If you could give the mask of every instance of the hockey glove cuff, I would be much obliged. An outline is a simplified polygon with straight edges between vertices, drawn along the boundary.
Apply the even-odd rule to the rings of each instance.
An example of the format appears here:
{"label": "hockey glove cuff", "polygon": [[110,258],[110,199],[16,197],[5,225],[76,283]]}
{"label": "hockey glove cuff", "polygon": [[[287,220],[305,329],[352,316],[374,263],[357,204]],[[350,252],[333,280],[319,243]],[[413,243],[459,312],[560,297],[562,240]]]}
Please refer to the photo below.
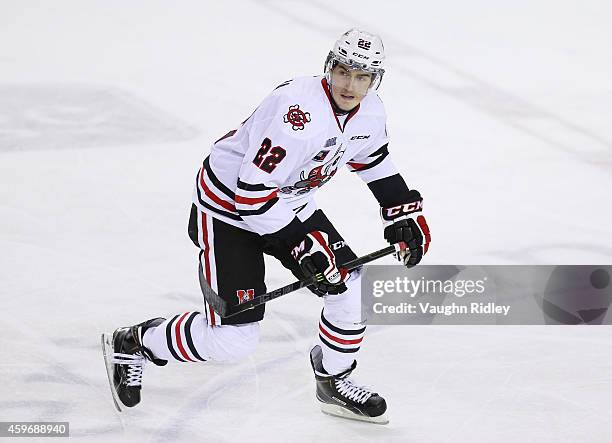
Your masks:
{"label": "hockey glove cuff", "polygon": [[396,258],[406,266],[410,267],[414,266],[420,262],[422,257],[428,250],[431,239],[428,225],[422,211],[422,199],[420,193],[414,189],[409,192],[408,200],[403,204],[386,208],[381,208],[381,216],[383,221],[384,231],[384,237],[390,244],[399,246],[399,250],[396,254]]}
{"label": "hockey glove cuff", "polygon": [[316,283],[307,287],[318,296],[341,294],[347,290],[345,282],[348,278],[348,272],[337,267],[335,256],[330,248],[327,234],[321,231],[312,231],[296,246],[291,251],[293,257],[298,263],[306,278],[315,277]]}

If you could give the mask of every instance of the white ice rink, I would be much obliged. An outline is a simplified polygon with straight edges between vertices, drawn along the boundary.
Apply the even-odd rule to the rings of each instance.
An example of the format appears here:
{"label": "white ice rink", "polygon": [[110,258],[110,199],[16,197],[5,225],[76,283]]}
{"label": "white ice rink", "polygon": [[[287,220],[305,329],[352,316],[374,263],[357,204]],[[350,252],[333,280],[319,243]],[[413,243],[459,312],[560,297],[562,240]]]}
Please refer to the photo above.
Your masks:
{"label": "white ice rink", "polygon": [[[318,411],[307,351],[316,334],[320,300],[306,292],[286,296],[268,305],[259,352],[241,365],[175,365],[146,368],[142,405],[120,415],[114,410],[99,347],[99,333],[152,318],[201,308],[201,296],[197,281],[196,252],[186,233],[193,178],[211,142],[239,124],[274,86],[293,76],[319,73],[335,37],[355,25],[382,34],[388,54],[387,72],[380,91],[389,115],[390,151],[408,184],[422,191],[433,242],[425,264],[612,264],[612,50],[612,5],[604,0],[414,1],[66,1],[0,0],[0,421],[69,421],[72,440],[90,442],[288,442],[612,442],[612,331],[609,327],[395,326],[369,328],[355,377],[387,397],[390,425],[378,426],[332,418]],[[384,247],[375,200],[358,178],[345,171],[319,192],[316,199],[358,254]],[[292,281],[292,276],[271,261],[266,284],[271,289]]]}

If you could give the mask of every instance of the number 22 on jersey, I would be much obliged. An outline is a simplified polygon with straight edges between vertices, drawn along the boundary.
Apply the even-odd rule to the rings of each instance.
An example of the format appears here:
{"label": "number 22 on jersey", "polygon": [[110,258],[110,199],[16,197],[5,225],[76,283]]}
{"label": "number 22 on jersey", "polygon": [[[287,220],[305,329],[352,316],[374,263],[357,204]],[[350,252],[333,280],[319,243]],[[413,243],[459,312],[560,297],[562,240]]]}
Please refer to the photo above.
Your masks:
{"label": "number 22 on jersey", "polygon": [[271,147],[272,143],[269,138],[265,138],[253,161],[255,165],[267,173],[271,173],[276,167],[286,156],[286,151],[282,147],[278,146]]}

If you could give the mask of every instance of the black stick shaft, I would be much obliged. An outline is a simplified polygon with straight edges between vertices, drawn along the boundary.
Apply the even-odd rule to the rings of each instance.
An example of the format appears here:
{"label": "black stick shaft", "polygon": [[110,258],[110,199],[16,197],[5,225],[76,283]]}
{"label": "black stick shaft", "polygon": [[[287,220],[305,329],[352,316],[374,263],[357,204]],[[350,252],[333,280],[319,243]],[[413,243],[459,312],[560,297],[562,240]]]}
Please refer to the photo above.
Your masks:
{"label": "black stick shaft", "polygon": [[[295,282],[272,291],[255,297],[250,301],[234,306],[222,305],[218,304],[219,312],[215,304],[211,303],[212,307],[223,317],[231,317],[254,307],[261,305],[269,301],[295,291],[316,282],[313,276],[309,279]],[[377,259],[394,253],[396,250],[394,246],[387,247],[373,252],[345,263],[343,268],[350,271],[373,261]]]}

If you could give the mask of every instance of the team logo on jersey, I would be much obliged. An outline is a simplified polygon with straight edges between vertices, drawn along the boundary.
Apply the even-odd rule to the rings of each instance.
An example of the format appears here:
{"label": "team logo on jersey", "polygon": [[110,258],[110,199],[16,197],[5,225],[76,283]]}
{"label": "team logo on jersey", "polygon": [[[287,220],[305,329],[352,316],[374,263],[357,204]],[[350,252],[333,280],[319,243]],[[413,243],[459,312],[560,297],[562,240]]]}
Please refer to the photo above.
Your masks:
{"label": "team logo on jersey", "polygon": [[341,144],[330,160],[326,163],[311,169],[307,173],[305,169],[300,172],[300,180],[293,185],[280,188],[280,193],[301,195],[309,192],[314,189],[322,186],[330,180],[336,173],[341,159],[345,151],[346,150]]}
{"label": "team logo on jersey", "polygon": [[244,290],[241,289],[236,291],[236,295],[238,299],[238,304],[240,304],[253,300],[254,296],[254,289],[250,289]]}
{"label": "team logo on jersey", "polygon": [[283,116],[284,123],[290,123],[293,130],[303,130],[306,123],[311,121],[310,112],[305,112],[300,109],[298,104],[290,106],[289,107],[288,113]]}
{"label": "team logo on jersey", "polygon": [[328,150],[321,150],[314,158],[313,156],[313,161],[322,162],[326,157],[330,151]]}

